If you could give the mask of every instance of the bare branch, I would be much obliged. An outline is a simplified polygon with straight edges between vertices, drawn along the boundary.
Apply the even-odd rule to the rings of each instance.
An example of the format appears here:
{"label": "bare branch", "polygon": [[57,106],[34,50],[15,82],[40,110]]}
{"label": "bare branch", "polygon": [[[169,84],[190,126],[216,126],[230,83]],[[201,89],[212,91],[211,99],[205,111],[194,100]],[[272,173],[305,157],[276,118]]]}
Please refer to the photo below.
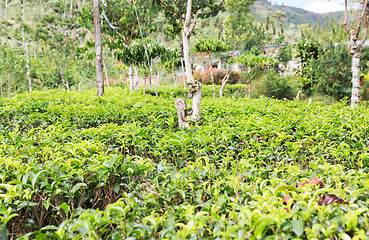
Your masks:
{"label": "bare branch", "polygon": [[348,34],[350,34],[350,32],[347,26],[348,18],[348,12],[347,1],[349,0],[345,0],[345,15],[343,23],[344,27]]}
{"label": "bare branch", "polygon": [[363,19],[366,19],[366,9],[368,2],[368,0],[364,0],[363,5],[363,7],[361,15],[359,19],[358,25],[355,37],[356,37],[356,40],[359,36],[359,32],[360,34]]}

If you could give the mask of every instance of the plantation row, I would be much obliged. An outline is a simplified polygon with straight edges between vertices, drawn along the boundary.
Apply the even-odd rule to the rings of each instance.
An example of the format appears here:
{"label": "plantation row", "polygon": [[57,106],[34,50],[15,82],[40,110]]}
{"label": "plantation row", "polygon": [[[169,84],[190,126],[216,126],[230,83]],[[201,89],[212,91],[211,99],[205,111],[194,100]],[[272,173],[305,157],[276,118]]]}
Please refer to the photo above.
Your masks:
{"label": "plantation row", "polygon": [[[161,97],[136,95],[119,88],[111,88],[103,98],[95,97],[92,91],[66,93],[62,91],[36,93],[0,100],[0,177],[0,237],[6,238],[95,239],[241,239],[280,238],[324,239],[333,237],[363,239],[369,234],[368,199],[369,182],[368,178],[369,142],[368,109],[364,106],[352,110],[343,103],[331,106],[264,99],[229,98],[215,99],[204,97],[202,104],[202,123],[185,130],[178,129],[172,89],[159,91]],[[324,194],[334,194],[350,204],[317,205]],[[296,187],[298,183],[305,182],[316,176],[324,182],[324,186],[312,184]],[[293,200],[283,201],[288,194]]]}

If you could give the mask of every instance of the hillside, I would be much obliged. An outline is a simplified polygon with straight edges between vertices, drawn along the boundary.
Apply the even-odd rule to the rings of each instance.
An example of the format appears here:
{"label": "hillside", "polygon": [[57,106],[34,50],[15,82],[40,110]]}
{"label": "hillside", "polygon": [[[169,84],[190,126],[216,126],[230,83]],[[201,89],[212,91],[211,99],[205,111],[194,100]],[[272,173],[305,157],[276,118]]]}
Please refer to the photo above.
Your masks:
{"label": "hillside", "polygon": [[288,26],[291,24],[297,25],[306,24],[315,24],[319,21],[324,21],[326,17],[332,17],[343,16],[343,12],[323,14],[320,14],[312,12],[299,8],[287,6],[275,5],[271,3],[266,0],[258,0],[251,8],[251,12],[254,16],[257,21],[265,21],[268,15],[272,16],[274,13],[279,12],[286,16],[281,18],[282,23]]}

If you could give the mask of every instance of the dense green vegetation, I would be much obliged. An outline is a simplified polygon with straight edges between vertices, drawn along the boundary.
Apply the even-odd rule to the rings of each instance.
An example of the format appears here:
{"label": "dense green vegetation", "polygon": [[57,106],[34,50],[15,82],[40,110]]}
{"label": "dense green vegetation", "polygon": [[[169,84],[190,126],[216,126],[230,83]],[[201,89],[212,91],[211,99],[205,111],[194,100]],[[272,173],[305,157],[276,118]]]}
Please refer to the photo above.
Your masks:
{"label": "dense green vegetation", "polygon": [[[221,99],[210,98],[212,89],[208,87],[209,97],[204,98],[202,106],[203,122],[184,130],[177,128],[177,116],[173,104],[174,98],[167,97],[172,90],[159,90],[164,97],[146,96],[119,88],[110,88],[104,97],[96,97],[94,91],[72,92],[59,91],[37,92],[0,100],[0,156],[1,168],[0,198],[1,238],[74,239],[270,239],[280,238],[324,239],[337,237],[347,239],[365,239],[369,233],[368,198],[368,109],[364,105],[352,110],[344,102],[329,106],[317,103],[310,104],[294,101],[287,102],[265,99],[231,98],[227,94]],[[323,194],[334,194],[350,204],[317,205]],[[310,184],[300,187],[295,185],[308,180],[317,176],[326,186]],[[288,194],[293,198],[283,203]]]}

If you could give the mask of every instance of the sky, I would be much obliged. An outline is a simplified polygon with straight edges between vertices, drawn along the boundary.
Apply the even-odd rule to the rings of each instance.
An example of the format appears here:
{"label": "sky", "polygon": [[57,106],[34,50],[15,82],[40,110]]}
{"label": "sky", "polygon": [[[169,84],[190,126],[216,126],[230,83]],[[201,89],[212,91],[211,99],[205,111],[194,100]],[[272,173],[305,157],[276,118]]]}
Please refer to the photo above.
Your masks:
{"label": "sky", "polygon": [[278,3],[276,4],[281,5],[283,4],[287,6],[290,6],[302,8],[313,12],[322,13],[345,10],[344,9],[344,0],[269,0],[269,2],[274,3]]}

